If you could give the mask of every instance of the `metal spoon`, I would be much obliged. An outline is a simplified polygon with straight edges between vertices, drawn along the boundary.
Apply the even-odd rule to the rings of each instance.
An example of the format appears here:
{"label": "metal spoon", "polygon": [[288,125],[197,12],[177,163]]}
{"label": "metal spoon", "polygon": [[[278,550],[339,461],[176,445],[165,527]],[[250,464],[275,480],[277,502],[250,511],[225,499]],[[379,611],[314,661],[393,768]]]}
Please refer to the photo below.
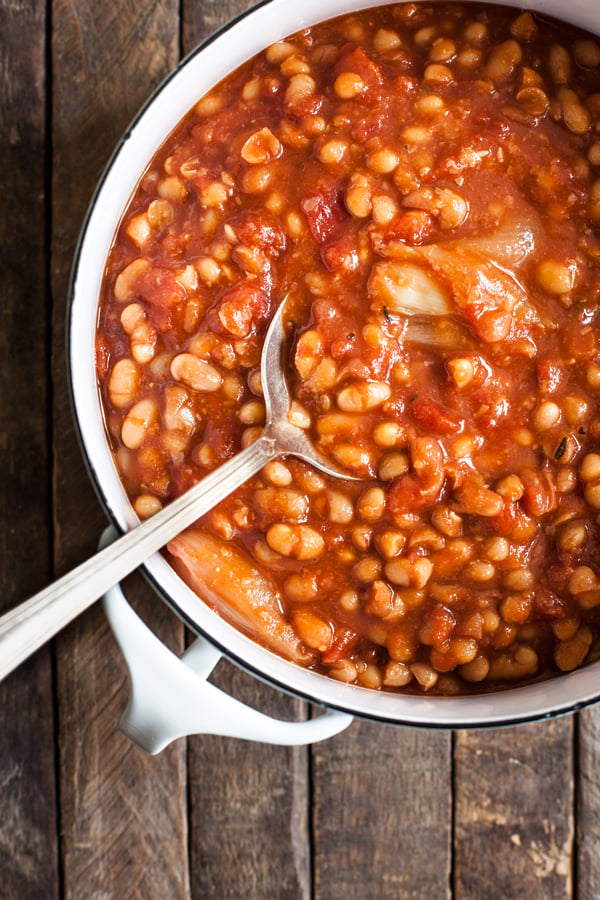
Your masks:
{"label": "metal spoon", "polygon": [[351,476],[333,467],[319,455],[304,432],[288,420],[290,397],[283,371],[281,355],[285,337],[282,316],[285,300],[280,305],[268,329],[261,358],[261,374],[266,410],[266,425],[257,440],[208,475],[200,482],[162,510],[118,539],[96,555],[29,599],[0,617],[0,681],[47,641],[143,562],[258,471],[269,461],[281,455],[295,455],[330,475],[353,480]]}

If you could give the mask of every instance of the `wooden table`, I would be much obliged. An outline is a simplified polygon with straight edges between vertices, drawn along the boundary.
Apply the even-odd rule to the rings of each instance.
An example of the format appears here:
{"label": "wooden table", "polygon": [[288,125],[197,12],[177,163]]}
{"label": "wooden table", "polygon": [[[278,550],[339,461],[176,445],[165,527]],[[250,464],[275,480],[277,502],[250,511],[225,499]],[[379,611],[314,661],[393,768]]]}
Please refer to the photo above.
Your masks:
{"label": "wooden table", "polygon": [[[205,736],[179,741],[157,757],[148,757],[121,735],[116,724],[128,692],[126,670],[100,609],[95,607],[0,685],[0,897],[10,900],[116,898],[228,900],[412,898],[416,900],[538,898],[596,900],[600,895],[600,709],[520,728],[472,733],[416,730],[355,721],[345,733],[313,748],[285,749]],[[78,233],[97,178],[124,128],[151,90],[187,50],[248,4],[246,0],[70,0],[0,0],[1,118],[0,252],[2,256],[0,351],[1,544],[2,604],[6,609],[91,553],[105,522],[86,475],[74,433],[66,387],[64,329],[69,270]],[[217,681],[238,696],[282,717],[304,716],[303,705],[255,682],[228,665],[220,665]],[[184,629],[140,580],[133,585],[137,606],[170,646],[182,646]]]}

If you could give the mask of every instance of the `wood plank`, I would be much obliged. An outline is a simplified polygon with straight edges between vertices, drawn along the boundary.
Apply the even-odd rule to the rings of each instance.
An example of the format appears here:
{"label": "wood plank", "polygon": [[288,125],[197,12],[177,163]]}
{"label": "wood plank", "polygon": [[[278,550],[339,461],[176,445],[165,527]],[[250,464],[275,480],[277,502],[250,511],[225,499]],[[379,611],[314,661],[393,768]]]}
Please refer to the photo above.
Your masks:
{"label": "wood plank", "polygon": [[[237,900],[241,897],[257,900],[274,897],[308,900],[310,893],[310,852],[308,818],[308,752],[305,748],[289,749],[205,736],[190,740],[190,846],[192,869],[192,896],[210,900]],[[220,687],[276,718],[300,719],[306,714],[304,705],[275,691],[224,662],[213,679]],[[183,6],[183,48],[186,53],[232,17],[253,5],[249,0],[203,0],[203,2],[185,2]]]}
{"label": "wood plank", "polygon": [[[189,740],[190,816],[190,839],[192,874],[192,896],[206,900],[261,900],[278,897],[290,900],[310,900],[310,854],[308,816],[308,758],[306,748],[287,748],[212,736],[197,736]],[[222,688],[244,702],[280,719],[299,719],[302,715],[302,704],[266,686],[227,663],[220,663],[214,681]]]}
{"label": "wood plank", "polygon": [[578,736],[577,777],[577,844],[576,869],[577,877],[576,886],[578,900],[596,900],[600,895],[600,780],[598,774],[600,770],[600,707],[595,706],[577,715]]}
{"label": "wood plank", "polygon": [[547,900],[566,900],[572,896],[572,861],[574,834],[573,799],[573,717],[564,718],[508,729],[457,733],[455,750],[455,899],[462,900],[484,897],[488,900],[504,900],[508,897],[543,897]]}
{"label": "wood plank", "polygon": [[202,2],[190,2],[190,0],[184,0],[182,7],[182,36],[184,53],[189,53],[196,45],[205,40],[221,27],[237,16],[255,5],[254,0],[202,0]]}
{"label": "wood plank", "polygon": [[[2,78],[0,82],[0,268],[2,275],[2,302],[0,306],[0,454],[3,476],[0,498],[0,609],[9,608],[44,585],[50,577],[51,535],[48,428],[48,398],[49,332],[45,239],[47,134],[46,129],[46,80],[44,71],[46,6],[38,0],[23,5],[1,1],[0,6],[0,31],[2,46]],[[2,788],[2,816],[0,820],[0,893],[7,898],[54,898],[58,896],[58,860],[55,809],[54,740],[51,652],[47,647],[0,685],[0,784]]]}
{"label": "wood plank", "polygon": [[[88,615],[81,617],[65,638],[60,659],[61,713],[60,732],[61,744],[60,767],[65,900],[91,900],[101,896],[122,898],[153,897],[186,900],[190,896],[187,857],[187,837],[185,741],[176,742],[157,757],[149,757],[117,731],[117,723],[128,693],[125,666],[100,610],[96,608]],[[133,593],[142,612],[150,612],[148,619],[164,640],[171,631],[169,645],[180,643],[180,627],[168,611],[152,608],[157,602],[146,585],[138,582],[133,588],[129,585],[128,596]]]}
{"label": "wood plank", "polygon": [[[180,742],[155,759],[147,757],[117,732],[118,711],[124,706],[128,689],[125,668],[99,607],[86,614],[59,638],[57,658],[59,717],[62,850],[65,900],[84,900],[101,896],[187,898],[189,894],[186,805],[185,742]],[[71,420],[65,382],[64,329],[67,280],[79,228],[96,181],[117,140],[148,93],[177,60],[179,23],[176,0],[158,4],[152,2],[99,4],[91,0],[56,0],[53,9],[53,245],[52,268],[55,301],[54,360],[54,441],[56,464],[57,569],[61,571],[93,552],[104,521],[84,471]],[[183,628],[146,587],[136,588],[139,604],[151,626],[172,645],[183,646]]]}
{"label": "wood plank", "polygon": [[448,900],[450,895],[451,847],[451,737],[449,732],[435,732],[355,721],[345,733],[313,748],[315,887],[315,900]]}

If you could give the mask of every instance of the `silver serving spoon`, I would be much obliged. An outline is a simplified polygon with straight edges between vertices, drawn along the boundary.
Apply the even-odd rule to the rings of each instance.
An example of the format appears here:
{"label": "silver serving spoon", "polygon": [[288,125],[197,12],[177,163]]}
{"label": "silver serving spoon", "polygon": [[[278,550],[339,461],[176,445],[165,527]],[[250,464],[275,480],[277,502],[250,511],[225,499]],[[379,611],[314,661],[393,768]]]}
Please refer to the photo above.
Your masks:
{"label": "silver serving spoon", "polygon": [[261,361],[261,374],[266,410],[266,425],[257,440],[205,477],[196,485],[151,518],[138,525],[87,561],[29,599],[0,617],[0,681],[34,652],[98,599],[108,590],[258,471],[269,461],[281,455],[295,455],[330,475],[353,480],[351,476],[333,467],[318,454],[305,432],[288,421],[290,398],[282,367],[282,351],[285,336],[282,316],[285,299],[279,306],[266,335]]}

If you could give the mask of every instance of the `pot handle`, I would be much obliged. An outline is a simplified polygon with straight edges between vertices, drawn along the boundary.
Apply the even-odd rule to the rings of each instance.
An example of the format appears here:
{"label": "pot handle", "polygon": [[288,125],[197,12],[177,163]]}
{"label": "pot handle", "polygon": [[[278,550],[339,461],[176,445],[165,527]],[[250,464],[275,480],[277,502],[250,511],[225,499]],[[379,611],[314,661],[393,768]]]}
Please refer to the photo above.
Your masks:
{"label": "pot handle", "polygon": [[[352,721],[351,715],[330,709],[315,718],[299,722],[291,722],[275,719],[248,706],[206,681],[222,655],[210,642],[199,636],[180,658],[167,648],[136,614],[117,585],[104,594],[103,607],[128,666],[131,684],[129,703],[119,722],[120,730],[147,752],[155,755],[177,738],[194,734],[214,734],[279,745],[298,746],[326,739],[344,730]],[[100,542],[104,546],[117,536],[113,528],[107,528]]]}

